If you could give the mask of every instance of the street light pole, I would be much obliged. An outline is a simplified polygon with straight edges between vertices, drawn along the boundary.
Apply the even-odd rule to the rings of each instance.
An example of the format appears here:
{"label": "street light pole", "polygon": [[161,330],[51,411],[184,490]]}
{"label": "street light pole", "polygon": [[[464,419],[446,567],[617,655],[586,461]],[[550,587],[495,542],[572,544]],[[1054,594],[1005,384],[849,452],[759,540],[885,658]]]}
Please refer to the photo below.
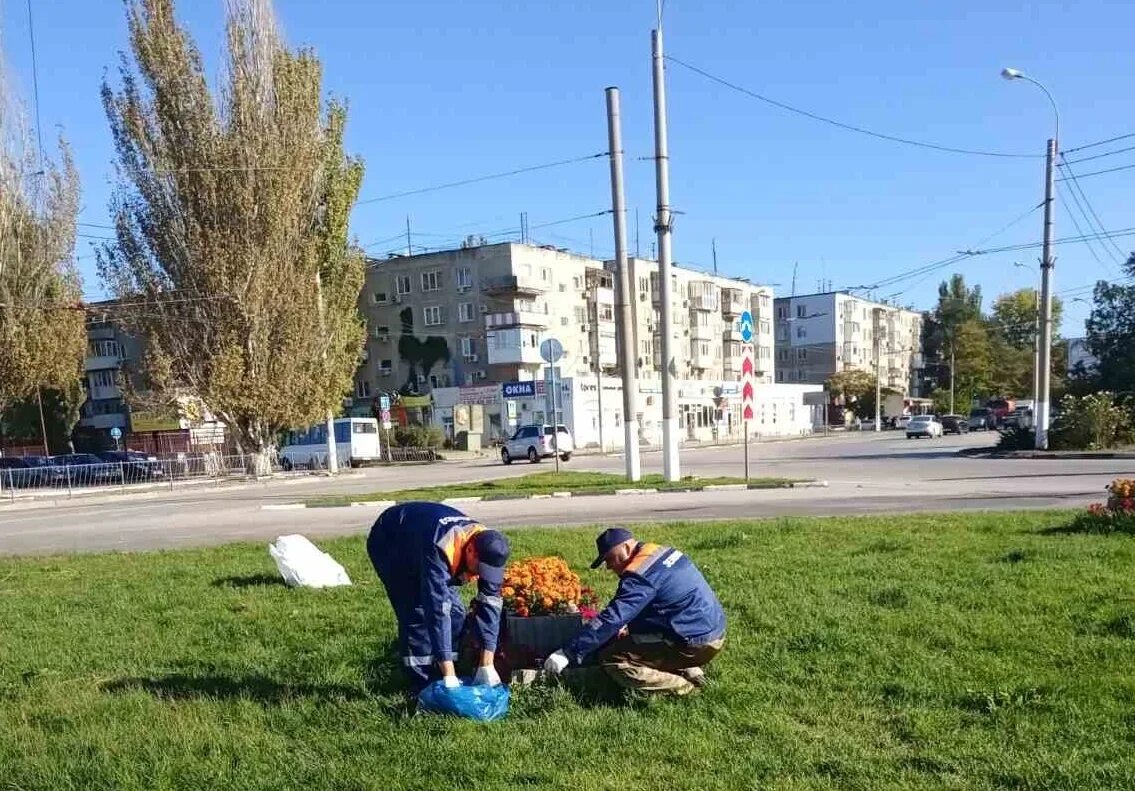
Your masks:
{"label": "street light pole", "polygon": [[1060,122],[1059,111],[1055,101],[1048,89],[1040,82],[1015,69],[1005,68],[1001,75],[1008,80],[1022,80],[1032,83],[1043,91],[1052,106],[1054,117],[1054,135],[1047,142],[1045,162],[1045,191],[1039,316],[1040,334],[1036,364],[1037,393],[1034,411],[1036,425],[1035,438],[1035,449],[1046,450],[1048,445],[1051,387],[1051,364],[1053,325],[1052,312],[1052,272],[1054,265],[1051,251],[1053,232],[1055,191],[1054,186],[1054,170],[1059,141]]}

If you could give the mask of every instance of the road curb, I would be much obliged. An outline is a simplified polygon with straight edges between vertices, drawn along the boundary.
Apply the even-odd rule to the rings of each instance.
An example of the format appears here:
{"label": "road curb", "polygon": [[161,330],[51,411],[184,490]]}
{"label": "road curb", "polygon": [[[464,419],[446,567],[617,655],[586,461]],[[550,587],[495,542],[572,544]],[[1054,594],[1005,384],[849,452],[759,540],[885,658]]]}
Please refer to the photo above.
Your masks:
{"label": "road curb", "polygon": [[[767,486],[756,484],[721,484],[670,489],[644,488],[626,488],[608,492],[577,493],[565,491],[527,495],[513,494],[494,494],[478,496],[447,498],[440,501],[444,505],[452,506],[485,502],[560,499],[573,498],[622,496],[629,497],[656,494],[683,494],[698,493],[711,494],[724,491],[771,491],[787,489],[828,488],[828,481],[800,481],[777,486]],[[297,503],[262,505],[260,510],[272,510],[321,509],[351,507],[368,507],[382,510],[396,505],[398,501],[384,500],[380,501],[354,501],[347,503],[319,504]]]}

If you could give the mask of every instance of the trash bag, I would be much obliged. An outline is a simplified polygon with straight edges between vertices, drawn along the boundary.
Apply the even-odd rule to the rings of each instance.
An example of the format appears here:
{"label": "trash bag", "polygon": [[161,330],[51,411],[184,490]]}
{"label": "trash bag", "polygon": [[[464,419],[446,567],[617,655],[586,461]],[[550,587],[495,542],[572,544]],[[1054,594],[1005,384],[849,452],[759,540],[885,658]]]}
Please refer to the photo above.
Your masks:
{"label": "trash bag", "polygon": [[442,680],[435,681],[426,686],[419,694],[418,703],[419,711],[450,715],[485,722],[503,718],[508,712],[510,695],[508,687],[504,685],[492,687],[485,685],[474,685],[463,678],[461,687],[446,688]]}
{"label": "trash bag", "polygon": [[345,569],[328,554],[323,552],[305,537],[297,534],[279,537],[274,544],[269,544],[269,553],[288,586],[300,586],[318,588],[351,585],[350,580]]}

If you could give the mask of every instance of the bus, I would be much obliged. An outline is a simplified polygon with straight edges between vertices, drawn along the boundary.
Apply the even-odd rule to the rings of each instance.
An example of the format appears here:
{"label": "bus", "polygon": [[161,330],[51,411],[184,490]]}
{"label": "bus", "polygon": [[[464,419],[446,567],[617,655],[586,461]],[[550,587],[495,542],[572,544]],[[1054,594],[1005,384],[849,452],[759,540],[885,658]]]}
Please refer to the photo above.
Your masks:
{"label": "bus", "polygon": [[[359,466],[380,461],[380,444],[377,419],[352,417],[334,419],[334,435],[339,467]],[[323,422],[305,429],[289,432],[279,452],[282,467],[289,471],[296,468],[323,469],[327,467],[328,448],[327,443],[327,424]]]}

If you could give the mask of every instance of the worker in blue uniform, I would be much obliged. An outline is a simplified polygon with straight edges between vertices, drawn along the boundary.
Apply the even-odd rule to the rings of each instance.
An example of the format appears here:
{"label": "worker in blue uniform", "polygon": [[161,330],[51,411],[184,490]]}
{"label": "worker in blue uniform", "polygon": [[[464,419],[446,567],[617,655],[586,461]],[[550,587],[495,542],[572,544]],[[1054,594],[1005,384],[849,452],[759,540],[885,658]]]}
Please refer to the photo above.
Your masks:
{"label": "worker in blue uniform", "polygon": [[377,518],[367,539],[367,553],[384,586],[398,622],[398,645],[404,669],[415,689],[422,689],[437,673],[449,687],[460,686],[454,665],[467,620],[465,609],[455,587],[477,577],[476,610],[468,625],[481,649],[473,683],[495,686],[502,683],[492,663],[499,637],[502,606],[501,587],[509,552],[507,539],[454,508],[431,502],[405,502],[387,509]]}
{"label": "worker in blue uniform", "polygon": [[608,528],[596,540],[598,555],[591,568],[604,564],[620,578],[616,594],[609,604],[562,649],[549,656],[544,669],[555,676],[571,665],[581,665],[594,658],[601,669],[621,687],[649,693],[688,694],[705,684],[704,666],[723,649],[727,621],[720,603],[699,569],[683,552],[672,547],[640,542],[625,528]]}

